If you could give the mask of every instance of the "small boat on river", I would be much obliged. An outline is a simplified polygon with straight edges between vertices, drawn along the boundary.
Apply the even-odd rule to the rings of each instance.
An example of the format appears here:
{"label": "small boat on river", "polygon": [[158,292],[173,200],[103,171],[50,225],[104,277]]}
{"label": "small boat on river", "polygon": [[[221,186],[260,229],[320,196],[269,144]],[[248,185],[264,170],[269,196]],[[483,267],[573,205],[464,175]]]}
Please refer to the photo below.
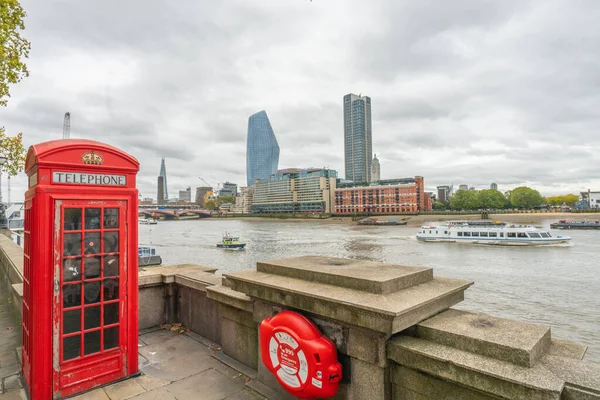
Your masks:
{"label": "small boat on river", "polygon": [[156,266],[162,264],[162,260],[161,256],[156,253],[156,249],[152,247],[146,246],[139,246],[138,249],[138,266],[141,267]]}
{"label": "small boat on river", "polygon": [[151,219],[141,218],[142,219],[138,219],[138,222],[143,225],[150,225],[157,224],[157,221],[155,219]]}
{"label": "small boat on river", "polygon": [[600,221],[586,221],[588,220],[580,221],[573,221],[561,220],[556,223],[549,224],[552,229],[600,229]]}
{"label": "small boat on river", "polygon": [[380,220],[376,218],[364,218],[357,223],[360,225],[377,226],[400,225],[407,225],[407,220],[390,219],[388,220]]}
{"label": "small boat on river", "polygon": [[232,236],[227,233],[223,236],[221,243],[216,244],[217,248],[236,249],[242,249],[245,247],[246,243],[242,243],[239,241],[239,237]]}
{"label": "small boat on river", "polygon": [[553,236],[550,232],[536,229],[536,227],[527,225],[513,225],[498,221],[452,221],[434,225],[427,225],[421,226],[417,235],[418,240],[426,242],[442,242],[467,243],[491,245],[518,246],[532,246],[556,244],[568,242],[571,238],[567,236]]}

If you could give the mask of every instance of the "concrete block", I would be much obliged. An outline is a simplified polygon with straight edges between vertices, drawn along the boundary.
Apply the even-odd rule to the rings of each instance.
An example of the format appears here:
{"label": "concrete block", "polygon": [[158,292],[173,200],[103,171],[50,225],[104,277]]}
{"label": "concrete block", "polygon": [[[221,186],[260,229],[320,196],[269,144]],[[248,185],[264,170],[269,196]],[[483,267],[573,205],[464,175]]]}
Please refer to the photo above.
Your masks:
{"label": "concrete block", "polygon": [[225,318],[235,322],[246,326],[255,329],[257,324],[256,324],[253,319],[252,313],[242,310],[238,308],[231,307],[222,303],[218,305],[219,313],[221,318]]}
{"label": "concrete block", "polygon": [[246,311],[251,312],[253,311],[253,305],[252,299],[243,293],[232,290],[230,287],[219,285],[221,286],[210,286],[206,288],[208,298],[210,298],[221,303]]}
{"label": "concrete block", "polygon": [[14,306],[17,312],[22,316],[22,310],[23,288],[23,284],[21,283],[16,283],[18,284],[13,284],[11,287],[11,291],[12,303]]}
{"label": "concrete block", "polygon": [[134,379],[130,379],[105,387],[104,389],[106,393],[111,400],[119,400],[128,398],[145,392],[145,389],[140,386]]}
{"label": "concrete block", "polygon": [[207,298],[206,292],[189,288],[180,285],[178,300],[178,319],[183,325],[202,336],[214,342],[220,342],[220,328],[219,303]]}
{"label": "concrete block", "polygon": [[162,284],[161,286],[156,286],[141,288],[139,290],[139,328],[140,330],[161,325],[166,322],[165,305],[165,288]]}
{"label": "concrete block", "polygon": [[318,256],[304,256],[286,259],[257,262],[257,271],[314,282],[378,294],[388,294],[429,281],[433,279],[433,273],[431,268],[413,267],[370,261]]}
{"label": "concrete block", "polygon": [[434,400],[452,400],[456,399],[465,400],[494,400],[498,398],[492,397],[462,387],[407,368],[395,364],[391,369],[391,380],[393,384],[393,399],[401,399],[403,391],[407,393],[409,398],[425,398]]}
{"label": "concrete block", "polygon": [[389,359],[402,366],[428,374],[449,382],[492,396],[514,400],[559,400],[565,382],[539,363],[532,367],[526,367],[517,365],[457,349],[429,341],[407,336],[399,336],[388,341],[387,354]]}
{"label": "concrete block", "polygon": [[223,352],[229,356],[251,368],[256,370],[258,365],[258,327],[252,321],[248,314],[248,318],[252,322],[252,326],[248,326],[224,317],[221,318],[220,341]]}
{"label": "concrete block", "polygon": [[[455,304],[463,298],[462,294],[473,282],[442,278],[436,278],[428,282],[386,295],[375,294],[282,276],[253,271],[233,272],[226,275],[233,289],[244,293],[251,297],[280,305],[286,308],[294,308],[352,325],[382,332],[389,335],[401,331],[422,320]],[[255,310],[255,320],[269,314],[260,310]]]}
{"label": "concrete block", "polygon": [[222,276],[217,276],[212,273],[205,272],[201,271],[193,271],[180,274],[176,274],[174,282],[179,285],[189,287],[189,288],[198,290],[205,291],[207,287],[217,285],[221,285]]}
{"label": "concrete block", "polygon": [[463,350],[519,365],[528,367],[533,366],[542,355],[549,349],[551,342],[550,328],[542,326],[494,317],[484,314],[478,314],[460,310],[450,309],[418,324],[417,335],[421,338]]}
{"label": "concrete block", "polygon": [[356,328],[350,328],[348,331],[348,339],[345,353],[351,357],[373,364],[383,368],[387,367],[386,346],[386,337],[384,334],[377,332],[363,330]]}
{"label": "concrete block", "polygon": [[389,380],[387,370],[376,365],[357,359],[351,358],[351,374],[350,383],[347,388],[347,400],[361,400],[365,399],[374,400],[386,400],[391,399],[391,384]]}
{"label": "concrete block", "polygon": [[583,359],[585,355],[587,350],[587,346],[576,343],[570,341],[552,338],[550,347],[547,353],[548,355],[567,358],[571,358],[579,360]]}
{"label": "concrete block", "polygon": [[572,358],[557,357],[552,355],[547,355],[540,360],[540,366],[549,371],[565,382],[566,387],[582,389],[585,393],[593,393],[600,398],[600,364],[588,362]]}

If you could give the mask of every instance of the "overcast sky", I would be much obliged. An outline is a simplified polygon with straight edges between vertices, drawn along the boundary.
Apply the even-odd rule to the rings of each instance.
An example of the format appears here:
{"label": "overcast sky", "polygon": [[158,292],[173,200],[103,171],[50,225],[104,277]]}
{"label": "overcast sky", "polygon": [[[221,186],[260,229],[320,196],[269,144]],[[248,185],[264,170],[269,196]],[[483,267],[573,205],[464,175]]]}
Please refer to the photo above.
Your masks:
{"label": "overcast sky", "polygon": [[[0,121],[10,135],[23,131],[26,145],[61,138],[64,111],[71,110],[71,137],[99,140],[121,148],[138,158],[141,164],[138,187],[144,197],[155,197],[161,156],[166,158],[170,196],[187,186],[203,185],[198,176],[214,184],[228,180],[244,185],[247,118],[256,111],[266,110],[281,148],[280,168],[325,166],[338,170],[343,178],[343,149],[342,96],[350,92],[372,97],[373,149],[381,162],[381,179],[423,175],[428,190],[442,184],[469,184],[481,189],[496,181],[502,191],[525,183],[547,195],[600,188],[600,3],[594,0],[487,1],[483,0],[358,1],[342,0],[167,1],[149,0],[21,0],[27,12],[26,37],[33,43],[28,65],[32,76],[13,88],[8,107],[0,109]],[[12,182],[12,200],[21,199],[27,181],[23,173]]]}

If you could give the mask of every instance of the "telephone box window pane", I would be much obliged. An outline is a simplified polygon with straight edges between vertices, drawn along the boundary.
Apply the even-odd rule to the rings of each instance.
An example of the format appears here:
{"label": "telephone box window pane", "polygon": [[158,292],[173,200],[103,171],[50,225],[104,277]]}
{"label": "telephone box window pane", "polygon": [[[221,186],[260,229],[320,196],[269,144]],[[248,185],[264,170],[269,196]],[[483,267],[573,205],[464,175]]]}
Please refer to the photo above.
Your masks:
{"label": "telephone box window pane", "polygon": [[114,324],[119,322],[119,303],[111,303],[113,304],[108,304],[104,306],[104,325],[109,325]]}
{"label": "telephone box window pane", "polygon": [[116,256],[108,256],[104,257],[104,277],[117,276],[119,276],[119,259],[118,255],[114,255]]}
{"label": "telephone box window pane", "polygon": [[119,280],[117,279],[105,279],[103,282],[104,297],[104,301],[106,301],[115,300],[119,298]]}
{"label": "telephone box window pane", "polygon": [[105,208],[104,211],[104,229],[115,229],[119,227],[119,209],[117,208]]}
{"label": "telephone box window pane", "polygon": [[100,229],[100,215],[101,209],[99,208],[87,208],[89,209],[85,209],[85,229],[87,230],[96,229]]}
{"label": "telephone box window pane", "polygon": [[100,232],[86,232],[85,235],[84,247],[86,255],[91,254],[96,254],[100,253]]}
{"label": "telephone box window pane", "polygon": [[63,223],[65,231],[74,230],[81,230],[82,208],[64,208],[64,219]]}
{"label": "telephone box window pane", "polygon": [[74,259],[63,259],[63,282],[77,281],[81,280],[81,258],[76,258]]}
{"label": "telephone box window pane", "polygon": [[84,309],[84,329],[89,329],[96,328],[100,327],[100,305],[95,307],[88,307]]}
{"label": "telephone box window pane", "polygon": [[118,347],[119,345],[119,326],[110,328],[104,330],[104,349],[106,350]]}
{"label": "telephone box window pane", "polygon": [[101,257],[86,257],[84,260],[84,275],[86,279],[100,278],[100,273]]}
{"label": "telephone box window pane", "polygon": [[85,304],[99,303],[100,299],[100,282],[89,282],[84,284],[84,290]]}
{"label": "telephone box window pane", "polygon": [[64,256],[76,256],[81,255],[81,233],[68,233],[64,235]]}
{"label": "telephone box window pane", "polygon": [[63,339],[63,360],[68,360],[76,358],[80,356],[81,340],[81,335],[69,337]]}
{"label": "telephone box window pane", "polygon": [[86,333],[84,335],[84,355],[87,355],[101,351],[100,350],[100,330],[92,332]]}
{"label": "telephone box window pane", "polygon": [[63,334],[75,333],[81,330],[81,309],[75,309],[77,310],[65,311],[63,314]]}
{"label": "telephone box window pane", "polygon": [[68,308],[82,305],[81,304],[81,284],[71,284],[69,285],[63,285],[63,307]]}
{"label": "telephone box window pane", "polygon": [[119,232],[105,232],[104,235],[104,252],[107,253],[118,252],[119,250]]}

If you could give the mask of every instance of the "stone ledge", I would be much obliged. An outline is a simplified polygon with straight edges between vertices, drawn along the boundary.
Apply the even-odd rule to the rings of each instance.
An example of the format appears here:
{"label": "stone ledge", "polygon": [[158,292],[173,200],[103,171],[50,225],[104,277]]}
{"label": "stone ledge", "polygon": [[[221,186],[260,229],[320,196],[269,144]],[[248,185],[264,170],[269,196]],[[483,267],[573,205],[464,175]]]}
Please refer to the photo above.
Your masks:
{"label": "stone ledge", "polygon": [[11,292],[13,303],[15,306],[18,312],[22,315],[22,308],[23,290],[23,286],[22,282],[17,284],[13,284],[11,287]]}
{"label": "stone ledge", "polygon": [[460,310],[450,309],[418,324],[417,329],[417,337],[437,343],[519,365],[529,367],[533,366],[541,356],[547,351],[551,344],[550,328],[511,320],[493,317],[485,314],[478,314]]}
{"label": "stone ledge", "polygon": [[197,273],[176,274],[174,282],[177,284],[193,289],[202,291],[206,291],[207,287],[217,285],[221,285],[221,280],[222,278],[211,273],[201,272],[195,272]]}
{"label": "stone ledge", "polygon": [[312,313],[350,324],[390,334],[396,333],[413,325],[462,301],[464,291],[473,283],[469,281],[443,278],[436,278],[428,282],[389,294],[375,294],[282,276],[249,270],[225,274],[232,289],[263,300]]}
{"label": "stone ledge", "polygon": [[218,269],[195,264],[182,264],[178,265],[158,267],[140,268],[138,275],[138,283],[139,287],[151,286],[156,285],[172,283],[176,283],[190,288],[204,291],[207,286],[220,285],[222,278],[213,273]]}
{"label": "stone ledge", "polygon": [[230,306],[239,309],[250,312],[254,311],[253,310],[253,304],[252,299],[243,293],[234,290],[229,287],[225,286],[211,286],[206,288],[207,293],[207,297],[216,301]]}
{"label": "stone ledge", "polygon": [[587,350],[587,346],[576,343],[570,341],[552,338],[550,346],[546,355],[568,358],[579,360],[583,359]]}
{"label": "stone ledge", "polygon": [[270,260],[257,263],[256,271],[309,281],[377,294],[388,294],[429,281],[433,279],[433,272],[432,268],[413,267],[369,261],[318,256],[304,256],[278,260]]}
{"label": "stone ledge", "polygon": [[387,353],[388,358],[400,365],[476,390],[505,399],[518,400],[560,400],[565,381],[558,377],[539,363],[531,368],[517,365],[461,350],[426,340],[407,336],[399,336],[388,341]]}

